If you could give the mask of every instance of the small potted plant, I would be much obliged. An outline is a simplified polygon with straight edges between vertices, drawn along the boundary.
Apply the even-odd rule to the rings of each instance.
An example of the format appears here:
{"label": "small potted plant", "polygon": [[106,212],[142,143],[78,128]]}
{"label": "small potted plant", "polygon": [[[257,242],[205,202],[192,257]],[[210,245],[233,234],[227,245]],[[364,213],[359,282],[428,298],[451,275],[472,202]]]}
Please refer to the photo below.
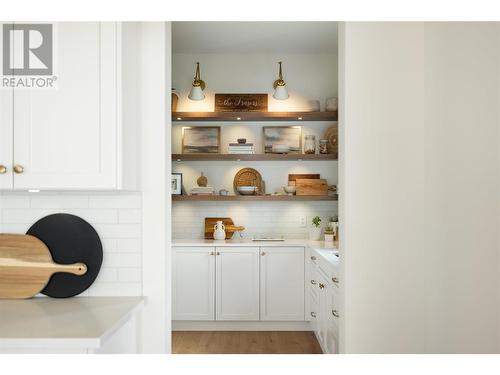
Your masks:
{"label": "small potted plant", "polygon": [[310,229],[310,240],[317,241],[319,241],[321,237],[321,219],[319,216],[315,216],[312,220],[312,225]]}
{"label": "small potted plant", "polygon": [[334,239],[334,231],[333,227],[329,225],[329,226],[326,227],[324,233],[325,242],[329,243],[333,243]]}

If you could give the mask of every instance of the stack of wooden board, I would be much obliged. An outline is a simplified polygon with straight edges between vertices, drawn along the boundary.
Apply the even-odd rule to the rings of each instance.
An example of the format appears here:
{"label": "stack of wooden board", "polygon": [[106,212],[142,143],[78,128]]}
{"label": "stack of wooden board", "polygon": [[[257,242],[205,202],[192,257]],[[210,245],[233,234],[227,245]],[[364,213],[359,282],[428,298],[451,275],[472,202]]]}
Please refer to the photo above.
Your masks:
{"label": "stack of wooden board", "polygon": [[320,174],[288,174],[288,186],[296,186],[296,195],[320,196],[324,196],[328,195],[328,185],[326,180],[320,178]]}

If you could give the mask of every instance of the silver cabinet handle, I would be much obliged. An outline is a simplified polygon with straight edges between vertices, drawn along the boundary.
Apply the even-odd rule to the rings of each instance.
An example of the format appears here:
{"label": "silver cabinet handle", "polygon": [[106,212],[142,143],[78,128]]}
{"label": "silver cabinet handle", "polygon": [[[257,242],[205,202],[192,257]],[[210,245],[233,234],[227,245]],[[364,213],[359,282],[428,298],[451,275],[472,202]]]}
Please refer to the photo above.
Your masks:
{"label": "silver cabinet handle", "polygon": [[310,284],[316,285],[316,281],[314,280],[309,281],[312,283]]}
{"label": "silver cabinet handle", "polygon": [[309,313],[311,314],[311,316],[315,318],[316,317],[316,313],[314,312]]}
{"label": "silver cabinet handle", "polygon": [[339,279],[336,277],[332,277],[331,279],[333,283],[338,284],[339,284]]}
{"label": "silver cabinet handle", "polygon": [[338,311],[336,310],[332,310],[332,315],[337,318],[339,317]]}

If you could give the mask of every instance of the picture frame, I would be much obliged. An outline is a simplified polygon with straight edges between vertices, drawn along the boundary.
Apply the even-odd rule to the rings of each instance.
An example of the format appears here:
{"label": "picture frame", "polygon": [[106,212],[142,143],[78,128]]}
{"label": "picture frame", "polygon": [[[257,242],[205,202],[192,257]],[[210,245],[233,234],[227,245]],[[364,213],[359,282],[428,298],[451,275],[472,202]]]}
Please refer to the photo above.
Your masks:
{"label": "picture frame", "polygon": [[206,126],[200,127],[182,127],[182,154],[219,154],[221,149],[220,135],[221,131],[221,126]]}
{"label": "picture frame", "polygon": [[171,184],[172,195],[182,195],[183,190],[182,185],[183,187],[183,174],[181,173],[176,173],[172,172],[171,183]]}
{"label": "picture frame", "polygon": [[273,144],[285,145],[289,147],[289,150],[285,153],[294,153],[298,154],[302,153],[302,126],[263,126],[263,145],[264,153],[273,153],[272,148]]}

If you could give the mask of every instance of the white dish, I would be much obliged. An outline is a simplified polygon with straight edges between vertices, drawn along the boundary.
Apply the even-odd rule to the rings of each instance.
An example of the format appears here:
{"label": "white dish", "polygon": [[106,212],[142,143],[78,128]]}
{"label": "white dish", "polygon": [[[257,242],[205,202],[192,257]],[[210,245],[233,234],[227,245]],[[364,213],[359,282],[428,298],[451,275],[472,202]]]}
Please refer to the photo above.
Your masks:
{"label": "white dish", "polygon": [[256,187],[254,186],[240,186],[237,188],[238,192],[242,195],[254,195],[256,191]]}

